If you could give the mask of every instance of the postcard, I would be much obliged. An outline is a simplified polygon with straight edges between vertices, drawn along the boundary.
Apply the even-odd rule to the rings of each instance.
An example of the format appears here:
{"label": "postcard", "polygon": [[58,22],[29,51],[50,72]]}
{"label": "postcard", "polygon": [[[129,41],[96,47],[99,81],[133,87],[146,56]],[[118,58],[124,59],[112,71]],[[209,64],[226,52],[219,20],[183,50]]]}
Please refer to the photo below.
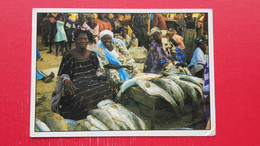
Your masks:
{"label": "postcard", "polygon": [[214,136],[216,131],[215,108],[213,36],[213,13],[211,9],[79,9],[48,9],[34,8],[32,12],[32,42],[31,95],[30,137],[109,137],[114,136],[118,137],[129,136]]}

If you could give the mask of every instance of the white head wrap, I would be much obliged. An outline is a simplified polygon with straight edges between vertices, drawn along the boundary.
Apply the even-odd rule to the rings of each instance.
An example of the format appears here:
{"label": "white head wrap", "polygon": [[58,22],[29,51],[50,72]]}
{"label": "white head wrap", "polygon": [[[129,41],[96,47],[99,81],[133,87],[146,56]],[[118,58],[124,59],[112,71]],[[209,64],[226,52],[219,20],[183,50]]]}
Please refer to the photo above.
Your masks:
{"label": "white head wrap", "polygon": [[99,35],[100,39],[104,36],[107,35],[108,35],[112,36],[113,39],[113,34],[114,33],[108,30],[104,30],[102,31],[101,31]]}
{"label": "white head wrap", "polygon": [[161,30],[157,27],[153,27],[151,30],[151,33],[150,31],[149,36],[153,35],[155,32],[160,32],[161,34]]}

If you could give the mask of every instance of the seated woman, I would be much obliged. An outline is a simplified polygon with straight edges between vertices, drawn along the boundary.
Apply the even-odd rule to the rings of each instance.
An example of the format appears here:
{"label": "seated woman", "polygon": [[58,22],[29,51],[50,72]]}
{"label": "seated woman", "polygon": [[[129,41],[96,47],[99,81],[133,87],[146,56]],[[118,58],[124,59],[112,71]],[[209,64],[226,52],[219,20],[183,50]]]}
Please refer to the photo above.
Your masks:
{"label": "seated woman", "polygon": [[98,102],[107,98],[112,98],[112,93],[108,85],[102,82],[97,75],[97,72],[99,68],[99,62],[97,57],[95,53],[86,49],[88,43],[95,42],[92,34],[88,31],[76,30],[74,34],[76,47],[75,49],[72,49],[65,52],[62,60],[60,66],[58,73],[59,79],[57,83],[53,99],[52,106],[52,110],[58,113],[65,118],[70,119],[77,120],[86,118],[90,109],[96,108]]}
{"label": "seated woman", "polygon": [[196,38],[195,42],[197,47],[194,52],[192,57],[191,62],[188,66],[189,69],[192,75],[202,78],[203,78],[204,67],[206,63],[205,56],[205,54],[207,46],[206,40],[205,36],[200,36]]}
{"label": "seated woman", "polygon": [[113,34],[110,30],[105,30],[100,33],[101,42],[93,51],[97,53],[101,60],[101,62],[105,69],[110,81],[116,84],[117,84],[121,81],[124,81],[130,79],[130,78],[135,76],[138,72],[134,59],[129,55],[127,54],[127,50],[121,40],[113,38]]}
{"label": "seated woman", "polygon": [[144,72],[153,73],[159,73],[163,71],[168,65],[172,65],[171,62],[172,62],[170,57],[167,53],[163,48],[162,41],[162,34],[159,28],[155,27],[154,27],[149,35],[151,43],[150,47],[146,56],[146,58],[144,66]]}
{"label": "seated woman", "polygon": [[138,47],[138,42],[137,38],[133,37],[132,39],[132,37],[128,35],[128,28],[125,26],[123,26],[119,28],[120,32],[120,36],[119,34],[116,38],[121,39],[125,45],[127,49],[134,48],[134,47]]}

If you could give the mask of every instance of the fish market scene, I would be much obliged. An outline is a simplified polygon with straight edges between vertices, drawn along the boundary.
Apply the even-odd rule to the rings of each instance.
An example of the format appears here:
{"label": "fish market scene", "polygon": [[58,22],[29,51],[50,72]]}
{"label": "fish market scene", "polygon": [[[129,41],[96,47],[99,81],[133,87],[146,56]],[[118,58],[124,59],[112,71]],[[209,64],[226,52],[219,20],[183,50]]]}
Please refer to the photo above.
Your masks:
{"label": "fish market scene", "polygon": [[210,93],[208,31],[208,13],[41,13],[37,12],[37,35],[35,52],[36,56],[35,111],[35,119],[34,132],[88,131],[159,130],[210,130]]}

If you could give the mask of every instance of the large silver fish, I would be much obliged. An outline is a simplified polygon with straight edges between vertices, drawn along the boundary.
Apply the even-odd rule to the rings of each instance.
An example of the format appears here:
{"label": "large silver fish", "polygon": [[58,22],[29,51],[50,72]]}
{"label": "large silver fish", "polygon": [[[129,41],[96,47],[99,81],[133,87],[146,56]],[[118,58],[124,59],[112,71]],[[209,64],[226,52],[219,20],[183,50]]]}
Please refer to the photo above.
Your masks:
{"label": "large silver fish", "polygon": [[132,112],[127,109],[127,108],[122,105],[118,103],[117,105],[116,103],[116,105],[120,111],[121,112],[127,116],[134,125],[134,126],[137,130],[140,129],[141,129],[141,128],[138,123],[135,122]]}
{"label": "large silver fish", "polygon": [[122,84],[118,93],[116,97],[116,100],[119,101],[120,101],[122,93],[126,91],[129,88],[138,84],[136,84],[136,79],[140,79],[147,80],[154,78],[158,78],[162,76],[158,74],[148,73],[138,73],[135,77],[131,79],[126,81]]}
{"label": "large silver fish", "polygon": [[86,119],[88,120],[86,121],[88,121],[93,125],[98,128],[102,130],[109,130],[109,128],[103,123],[94,116],[92,115],[88,115]]}
{"label": "large silver fish", "polygon": [[47,132],[51,131],[47,125],[43,122],[37,119],[36,118],[35,126],[36,124],[36,129],[37,127],[39,131],[43,132]]}
{"label": "large silver fish", "polygon": [[203,103],[204,103],[204,98],[202,88],[201,88],[197,85],[193,83],[186,81],[182,81],[185,82],[185,83],[190,85],[199,93]]}
{"label": "large silver fish", "polygon": [[106,110],[112,117],[113,120],[117,121],[118,124],[120,124],[120,126],[124,126],[121,128],[125,129],[125,126],[121,124],[123,123],[128,126],[130,130],[138,130],[138,128],[135,124],[131,117],[129,117],[126,113],[121,111],[120,108],[116,105],[118,104],[108,104],[100,108],[103,110]]}
{"label": "large silver fish", "polygon": [[195,89],[189,84],[187,84],[187,82],[179,80],[180,79],[172,79],[175,83],[181,87],[184,92],[185,92],[192,98],[193,104],[197,104],[198,106],[198,100]]}
{"label": "large silver fish", "polygon": [[168,83],[169,86],[172,91],[173,95],[173,99],[174,97],[177,102],[180,108],[180,111],[183,115],[184,113],[184,103],[185,99],[184,94],[182,90],[175,82],[170,79],[162,79],[167,83]]}
{"label": "large silver fish", "polygon": [[92,109],[94,110],[90,110],[89,113],[91,115],[93,115],[106,125],[110,130],[120,130],[120,128],[113,120],[111,116],[107,111],[100,109]]}
{"label": "large silver fish", "polygon": [[170,88],[165,81],[160,78],[156,79],[151,79],[150,81],[158,86],[164,90],[165,90],[172,98],[173,94]]}
{"label": "large silver fish", "polygon": [[142,80],[138,80],[136,81],[140,88],[148,94],[150,95],[157,96],[161,97],[171,104],[175,113],[178,118],[182,117],[181,116],[181,114],[179,112],[179,108],[175,100],[164,90],[155,84],[150,81]]}
{"label": "large silver fish", "polygon": [[105,105],[113,103],[113,104],[117,104],[115,102],[109,99],[106,99],[101,101],[97,104],[97,106],[100,110],[101,108],[101,107],[105,106]]}
{"label": "large silver fish", "polygon": [[87,128],[89,131],[97,131],[102,130],[96,127],[88,121],[85,121],[84,124]]}
{"label": "large silver fish", "polygon": [[201,84],[195,79],[191,77],[187,76],[182,76],[178,79],[185,81],[191,82],[191,83],[195,84],[201,88],[202,88]]}
{"label": "large silver fish", "polygon": [[133,118],[135,122],[139,125],[140,129],[144,130],[148,130],[148,128],[144,121],[142,119],[132,112],[131,113]]}

